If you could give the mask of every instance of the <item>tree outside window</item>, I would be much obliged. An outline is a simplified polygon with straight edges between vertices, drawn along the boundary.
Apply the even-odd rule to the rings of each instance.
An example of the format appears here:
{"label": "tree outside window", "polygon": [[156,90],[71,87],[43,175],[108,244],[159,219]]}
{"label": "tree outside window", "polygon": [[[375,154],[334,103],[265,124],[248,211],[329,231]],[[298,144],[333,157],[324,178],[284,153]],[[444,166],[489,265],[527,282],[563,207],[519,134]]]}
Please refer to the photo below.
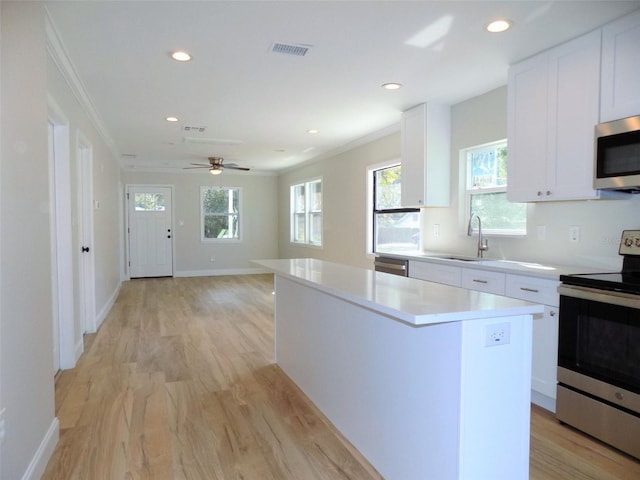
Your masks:
{"label": "tree outside window", "polygon": [[240,189],[235,187],[201,187],[202,233],[202,241],[227,240],[240,240]]}
{"label": "tree outside window", "polygon": [[507,183],[507,141],[499,141],[463,150],[463,155],[466,165],[466,196],[465,200],[466,220],[473,213],[477,214],[482,220],[483,233],[497,235],[526,235],[526,204],[509,202],[506,197]]}
{"label": "tree outside window", "polygon": [[381,252],[415,251],[420,250],[420,210],[416,208],[402,208],[401,203],[401,190],[402,174],[401,165],[393,165],[388,167],[372,170],[373,179],[373,236],[372,252]]}

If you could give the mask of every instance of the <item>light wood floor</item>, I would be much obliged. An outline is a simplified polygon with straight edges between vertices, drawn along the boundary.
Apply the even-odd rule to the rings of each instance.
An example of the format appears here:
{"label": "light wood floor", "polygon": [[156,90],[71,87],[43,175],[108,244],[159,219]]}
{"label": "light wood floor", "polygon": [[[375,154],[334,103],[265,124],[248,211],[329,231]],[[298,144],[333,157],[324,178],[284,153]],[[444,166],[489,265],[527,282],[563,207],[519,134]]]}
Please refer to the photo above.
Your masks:
{"label": "light wood floor", "polygon": [[[333,428],[273,362],[273,316],[272,275],[253,276],[148,279],[125,282],[117,302],[97,334],[85,337],[85,351],[75,369],[62,372],[56,380],[56,412],[61,428],[60,440],[42,479],[68,480],[72,479],[91,480],[140,479],[247,480],[382,479],[375,470]],[[559,423],[543,409],[532,408],[531,480],[580,479],[587,480],[640,479],[640,463]]]}

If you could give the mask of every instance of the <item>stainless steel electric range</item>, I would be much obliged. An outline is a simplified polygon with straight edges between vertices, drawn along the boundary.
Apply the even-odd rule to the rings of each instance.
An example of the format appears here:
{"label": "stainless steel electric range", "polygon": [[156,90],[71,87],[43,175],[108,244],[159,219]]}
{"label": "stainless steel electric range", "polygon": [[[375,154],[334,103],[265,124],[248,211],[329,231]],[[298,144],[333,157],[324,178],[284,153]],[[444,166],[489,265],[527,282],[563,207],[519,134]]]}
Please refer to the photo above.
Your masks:
{"label": "stainless steel electric range", "polygon": [[556,413],[557,418],[635,457],[640,459],[640,230],[625,230],[622,235],[618,254],[623,255],[623,267],[621,272],[582,274],[561,276],[560,299],[557,402]]}

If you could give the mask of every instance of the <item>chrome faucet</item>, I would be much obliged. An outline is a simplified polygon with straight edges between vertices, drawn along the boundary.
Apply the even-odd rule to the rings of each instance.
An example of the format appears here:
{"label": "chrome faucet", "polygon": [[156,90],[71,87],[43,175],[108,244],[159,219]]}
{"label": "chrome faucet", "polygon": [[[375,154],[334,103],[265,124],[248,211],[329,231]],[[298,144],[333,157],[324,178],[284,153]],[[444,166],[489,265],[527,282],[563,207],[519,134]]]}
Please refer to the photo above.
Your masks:
{"label": "chrome faucet", "polygon": [[478,221],[478,235],[477,254],[477,258],[483,258],[483,252],[488,250],[488,239],[484,238],[483,240],[482,231],[482,224],[481,219],[476,213],[472,212],[469,220],[467,232],[468,236],[472,236],[473,232],[472,222],[475,217]]}

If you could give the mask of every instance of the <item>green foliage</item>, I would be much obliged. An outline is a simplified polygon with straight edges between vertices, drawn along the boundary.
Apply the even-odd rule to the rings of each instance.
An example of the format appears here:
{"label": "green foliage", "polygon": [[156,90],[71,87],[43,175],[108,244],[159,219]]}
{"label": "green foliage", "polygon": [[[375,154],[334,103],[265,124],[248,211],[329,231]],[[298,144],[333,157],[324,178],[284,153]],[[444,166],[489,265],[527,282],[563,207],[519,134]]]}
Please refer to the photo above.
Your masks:
{"label": "green foliage", "polygon": [[204,238],[239,238],[239,189],[235,188],[224,188],[212,187],[203,191],[202,197],[204,217]]}

